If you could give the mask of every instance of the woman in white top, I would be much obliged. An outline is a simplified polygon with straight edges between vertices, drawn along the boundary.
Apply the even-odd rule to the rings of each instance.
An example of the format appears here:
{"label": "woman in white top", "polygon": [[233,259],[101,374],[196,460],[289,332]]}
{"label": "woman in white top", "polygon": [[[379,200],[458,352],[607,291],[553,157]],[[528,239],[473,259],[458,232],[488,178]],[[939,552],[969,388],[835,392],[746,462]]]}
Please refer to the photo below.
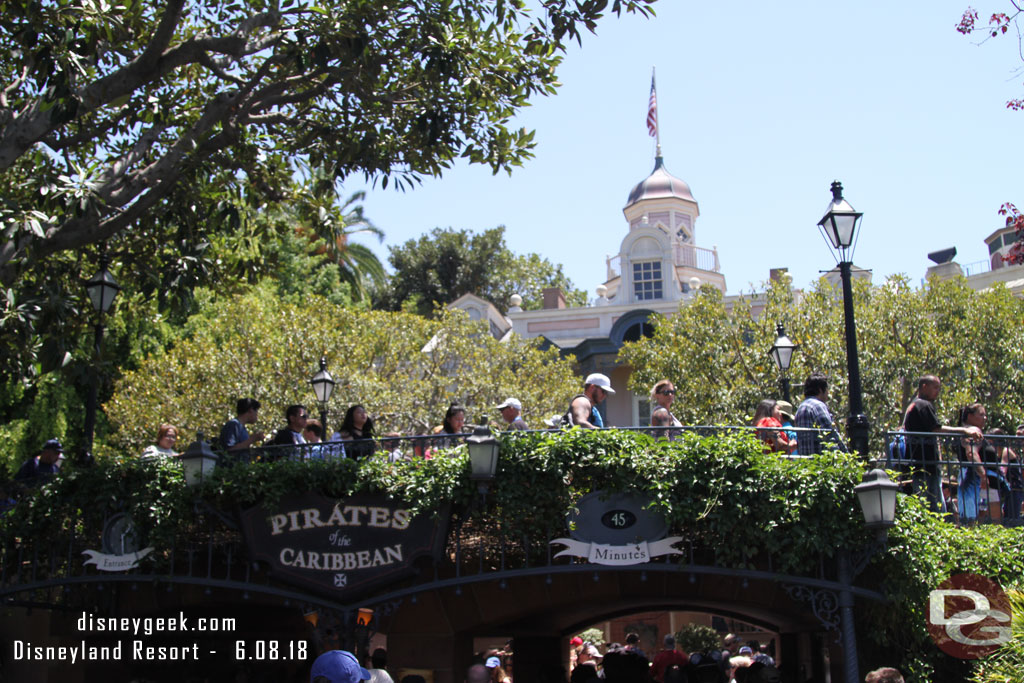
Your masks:
{"label": "woman in white top", "polygon": [[159,428],[157,437],[156,444],[148,446],[143,452],[141,456],[144,459],[176,457],[181,454],[174,450],[177,438],[177,430],[175,426],[168,424],[161,424]]}

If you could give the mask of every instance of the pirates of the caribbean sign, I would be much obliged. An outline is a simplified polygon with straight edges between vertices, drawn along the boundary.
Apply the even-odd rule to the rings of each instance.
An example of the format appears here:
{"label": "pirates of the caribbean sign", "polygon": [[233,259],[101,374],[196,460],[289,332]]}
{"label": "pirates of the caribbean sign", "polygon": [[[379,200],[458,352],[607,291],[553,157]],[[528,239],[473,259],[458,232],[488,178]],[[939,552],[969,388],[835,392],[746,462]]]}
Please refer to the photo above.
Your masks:
{"label": "pirates of the caribbean sign", "polygon": [[315,494],[287,496],[281,500],[276,510],[254,507],[242,512],[242,525],[252,558],[267,561],[275,575],[289,582],[318,590],[339,598],[344,594],[356,593],[373,585],[396,580],[414,572],[412,564],[418,556],[439,554],[445,537],[444,523],[448,516],[442,513],[436,520],[427,515],[412,516],[405,506],[380,496],[365,496],[334,500]]}

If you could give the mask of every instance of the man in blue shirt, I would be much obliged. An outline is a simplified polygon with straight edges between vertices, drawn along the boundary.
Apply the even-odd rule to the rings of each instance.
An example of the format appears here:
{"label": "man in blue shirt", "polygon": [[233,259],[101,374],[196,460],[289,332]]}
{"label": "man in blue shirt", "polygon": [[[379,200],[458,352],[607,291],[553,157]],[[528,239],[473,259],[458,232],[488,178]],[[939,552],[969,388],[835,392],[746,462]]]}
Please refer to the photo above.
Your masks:
{"label": "man in blue shirt", "polygon": [[229,453],[243,460],[248,460],[250,447],[261,443],[264,438],[264,432],[257,430],[251,436],[244,425],[256,424],[260,404],[258,400],[251,398],[238,399],[236,406],[236,417],[228,421],[222,428],[220,434],[220,443]]}

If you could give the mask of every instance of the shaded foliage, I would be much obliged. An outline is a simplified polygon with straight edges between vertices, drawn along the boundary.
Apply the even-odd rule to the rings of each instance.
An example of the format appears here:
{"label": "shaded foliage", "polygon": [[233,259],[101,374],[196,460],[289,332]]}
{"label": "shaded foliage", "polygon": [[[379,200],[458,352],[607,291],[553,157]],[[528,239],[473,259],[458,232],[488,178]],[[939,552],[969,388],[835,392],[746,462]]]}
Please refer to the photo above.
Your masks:
{"label": "shaded foliage", "polygon": [[1024,592],[1018,583],[1016,588],[1007,589],[1012,611],[1012,639],[993,654],[981,661],[975,669],[970,680],[974,683],[1024,683]]}
{"label": "shaded foliage", "polygon": [[1003,586],[1015,585],[1024,574],[1024,528],[989,525],[957,528],[947,523],[926,509],[926,503],[915,497],[901,495],[898,499],[897,524],[888,534],[888,546],[861,580],[865,585],[876,583],[890,600],[884,605],[865,603],[859,615],[858,633],[862,633],[883,652],[902,659],[901,669],[910,674],[908,680],[956,683],[969,677],[972,666],[969,661],[955,659],[938,650],[927,630],[928,593],[953,574],[969,572],[992,578]]}

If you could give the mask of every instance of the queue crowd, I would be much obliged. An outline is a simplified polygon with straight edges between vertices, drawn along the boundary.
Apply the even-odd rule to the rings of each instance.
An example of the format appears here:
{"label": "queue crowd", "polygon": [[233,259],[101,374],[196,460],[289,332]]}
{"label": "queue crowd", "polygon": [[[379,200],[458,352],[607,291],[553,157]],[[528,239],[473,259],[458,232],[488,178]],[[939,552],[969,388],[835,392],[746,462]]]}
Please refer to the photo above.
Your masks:
{"label": "queue crowd", "polygon": [[[577,636],[570,641],[569,670],[555,665],[537,672],[537,683],[682,683],[777,683],[782,680],[786,665],[776,663],[768,646],[753,640],[745,641],[733,634],[726,635],[720,647],[687,652],[671,633],[664,636],[662,650],[649,655],[641,648],[638,633],[626,633],[625,642],[598,646]],[[323,653],[312,663],[310,683],[358,683],[365,680],[374,683],[394,683],[395,679],[387,670],[387,652],[379,648],[361,662],[351,652],[334,650]],[[492,649],[476,653],[466,673],[465,683],[514,683],[513,654],[510,641],[502,650]],[[872,671],[865,676],[865,683],[904,683],[899,669],[883,667]],[[421,675],[410,674],[400,678],[400,683],[425,683]]]}
{"label": "queue crowd", "polygon": [[[1019,521],[1024,515],[1024,475],[1021,455],[1013,448],[1017,441],[999,429],[985,430],[988,418],[986,407],[978,401],[960,408],[954,425],[946,425],[938,418],[934,404],[942,389],[941,379],[929,374],[919,378],[917,391],[905,410],[899,429],[905,433],[889,444],[888,465],[905,473],[911,490],[926,499],[933,510],[942,514],[955,509],[961,521],[971,522],[985,516],[992,517],[993,500],[1000,518]],[[293,452],[309,459],[363,458],[382,450],[392,459],[432,456],[435,450],[455,446],[466,432],[466,406],[453,402],[427,438],[413,441],[411,453],[402,448],[411,440],[395,432],[379,434],[373,418],[361,403],[348,407],[338,428],[328,438],[320,421],[310,417],[305,406],[296,403],[285,408],[285,424],[270,435],[259,429],[248,430],[257,423],[261,403],[255,398],[238,399],[234,417],[222,425],[215,446],[235,459],[248,461],[257,447],[304,446]],[[827,376],[813,371],[803,383],[804,399],[796,409],[789,401],[767,398],[757,404],[751,424],[769,452],[806,456],[820,453],[827,448],[846,450],[828,406],[829,392]],[[544,421],[545,428],[578,426],[589,430],[606,427],[599,405],[615,392],[607,375],[594,373],[586,377],[581,392],[570,398],[566,412]],[[671,380],[656,381],[650,392],[650,426],[666,428],[653,433],[660,438],[676,438],[684,424],[671,412],[677,393]],[[24,462],[14,479],[29,482],[58,472],[64,451],[58,439],[47,440],[38,455]],[[157,431],[156,442],[143,451],[142,458],[175,457],[182,453],[177,446],[178,430],[173,424],[161,424]],[[493,408],[499,412],[508,430],[525,430],[529,428],[522,416],[523,405],[517,398],[510,397]],[[955,438],[951,450],[960,472],[952,486],[943,475],[944,468],[935,434]],[[1024,437],[1024,423],[1017,426],[1014,437]]]}

